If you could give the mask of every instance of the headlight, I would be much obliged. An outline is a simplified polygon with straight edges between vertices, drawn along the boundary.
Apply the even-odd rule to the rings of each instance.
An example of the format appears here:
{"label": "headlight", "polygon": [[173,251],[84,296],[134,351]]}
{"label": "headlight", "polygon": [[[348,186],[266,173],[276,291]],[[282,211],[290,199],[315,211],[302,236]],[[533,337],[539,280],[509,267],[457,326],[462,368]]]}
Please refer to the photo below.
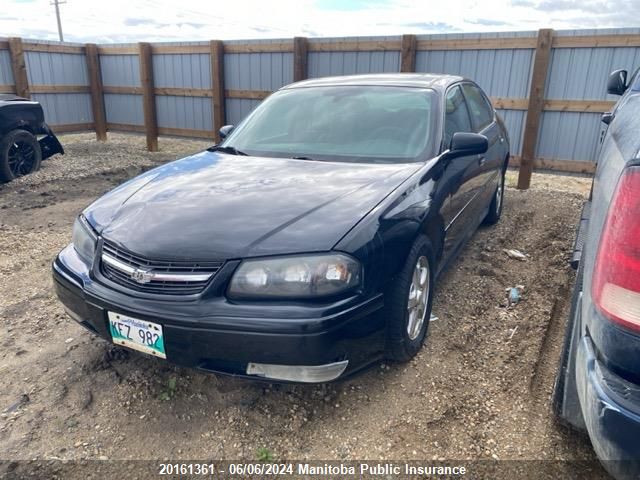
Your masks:
{"label": "headlight", "polygon": [[228,292],[230,297],[243,298],[310,298],[334,295],[356,289],[361,283],[361,267],[358,261],[344,254],[337,253],[305,256],[296,256],[265,259],[247,260],[243,262],[233,276]]}
{"label": "headlight", "polygon": [[87,262],[91,264],[93,262],[95,254],[96,242],[97,238],[93,230],[84,217],[81,214],[76,220],[73,227],[72,241],[75,249],[79,256]]}

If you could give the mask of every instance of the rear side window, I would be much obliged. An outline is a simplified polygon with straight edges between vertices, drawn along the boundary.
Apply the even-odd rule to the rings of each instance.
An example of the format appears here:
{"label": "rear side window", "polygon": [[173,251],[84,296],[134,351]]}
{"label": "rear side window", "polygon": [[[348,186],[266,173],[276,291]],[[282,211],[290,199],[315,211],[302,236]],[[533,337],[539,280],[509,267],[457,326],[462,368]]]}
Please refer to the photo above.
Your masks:
{"label": "rear side window", "polygon": [[455,86],[447,92],[445,100],[445,131],[444,140],[445,148],[448,148],[454,133],[459,132],[472,132],[472,128],[468,109],[463,95],[459,86]]}
{"label": "rear side window", "polygon": [[471,84],[463,84],[462,87],[472,118],[474,128],[477,133],[492,123],[493,119],[493,113],[492,108],[489,104],[479,88]]}

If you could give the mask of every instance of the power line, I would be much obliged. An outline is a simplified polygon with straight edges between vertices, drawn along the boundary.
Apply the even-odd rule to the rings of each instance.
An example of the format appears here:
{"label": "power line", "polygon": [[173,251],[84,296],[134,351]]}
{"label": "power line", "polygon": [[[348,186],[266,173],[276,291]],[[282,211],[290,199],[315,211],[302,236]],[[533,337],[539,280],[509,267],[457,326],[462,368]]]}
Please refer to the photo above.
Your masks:
{"label": "power line", "polygon": [[54,0],[49,4],[55,6],[55,10],[56,14],[58,31],[60,43],[64,41],[62,29],[60,13],[59,6],[61,4],[65,4],[66,2],[67,1]]}

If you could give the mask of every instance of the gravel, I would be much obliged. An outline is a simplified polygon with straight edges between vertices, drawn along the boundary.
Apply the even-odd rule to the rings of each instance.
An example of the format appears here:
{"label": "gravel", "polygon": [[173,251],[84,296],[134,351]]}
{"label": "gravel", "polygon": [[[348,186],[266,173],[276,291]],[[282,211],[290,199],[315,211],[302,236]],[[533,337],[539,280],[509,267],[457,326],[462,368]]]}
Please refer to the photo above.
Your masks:
{"label": "gravel", "polygon": [[[414,360],[404,365],[382,363],[348,381],[318,386],[283,385],[253,382],[187,370],[112,345],[88,333],[65,315],[52,290],[49,265],[58,251],[70,241],[71,225],[76,215],[97,196],[146,169],[206,148],[207,142],[161,138],[159,153],[146,153],[142,136],[111,134],[107,143],[96,142],[90,134],[61,136],[68,154],[45,161],[39,172],[0,187],[0,346],[0,374],[4,384],[0,399],[0,459],[230,459],[257,460],[258,449],[267,449],[275,460],[392,460],[447,459],[576,460],[591,463],[595,459],[587,438],[555,423],[551,412],[550,401],[574,274],[568,266],[575,226],[591,181],[586,178],[535,174],[530,191],[514,190],[515,174],[509,173],[503,219],[495,227],[481,228],[438,283],[434,310],[439,319],[431,323],[426,345]],[[600,468],[575,471],[571,464],[547,462],[542,466],[558,477],[603,478]],[[520,302],[510,306],[505,288],[523,285]],[[522,261],[510,258],[503,250],[516,249],[528,256]],[[81,477],[82,466],[73,463],[66,475]]]}

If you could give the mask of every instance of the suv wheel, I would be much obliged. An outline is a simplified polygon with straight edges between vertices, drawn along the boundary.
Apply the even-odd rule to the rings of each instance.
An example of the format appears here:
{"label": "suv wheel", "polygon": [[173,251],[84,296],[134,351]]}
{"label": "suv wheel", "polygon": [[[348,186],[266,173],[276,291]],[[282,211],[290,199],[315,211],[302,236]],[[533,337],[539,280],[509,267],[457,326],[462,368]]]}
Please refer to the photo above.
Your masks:
{"label": "suv wheel", "polygon": [[28,131],[17,129],[9,132],[0,140],[0,179],[7,182],[28,174],[39,169],[42,158],[41,149],[36,137]]}

